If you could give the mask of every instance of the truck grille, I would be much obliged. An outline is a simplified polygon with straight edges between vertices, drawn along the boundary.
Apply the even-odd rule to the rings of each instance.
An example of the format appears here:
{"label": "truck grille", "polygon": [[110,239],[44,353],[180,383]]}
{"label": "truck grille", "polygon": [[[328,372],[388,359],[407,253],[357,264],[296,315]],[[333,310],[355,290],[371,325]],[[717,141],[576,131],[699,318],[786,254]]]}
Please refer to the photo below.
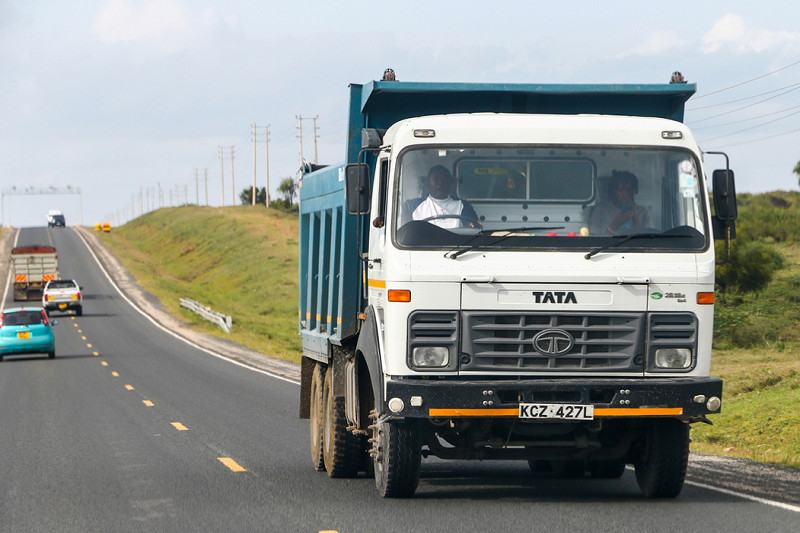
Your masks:
{"label": "truck grille", "polygon": [[[465,326],[462,344],[461,370],[482,370],[486,371],[525,370],[540,372],[642,372],[644,347],[644,314],[602,313],[503,313],[463,312],[463,318]],[[574,339],[571,348],[563,340],[563,331]],[[547,353],[548,342],[552,342],[553,352],[570,348],[565,353]],[[541,332],[545,342],[538,341],[539,351],[534,345],[534,339]]]}

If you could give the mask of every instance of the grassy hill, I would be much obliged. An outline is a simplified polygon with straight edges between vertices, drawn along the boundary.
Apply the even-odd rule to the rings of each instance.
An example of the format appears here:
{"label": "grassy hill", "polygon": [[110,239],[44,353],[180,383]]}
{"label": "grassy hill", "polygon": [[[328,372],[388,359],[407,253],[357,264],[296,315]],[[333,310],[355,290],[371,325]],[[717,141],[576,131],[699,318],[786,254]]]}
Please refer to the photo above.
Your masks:
{"label": "grassy hill", "polygon": [[[156,295],[170,312],[203,331],[235,341],[269,355],[299,362],[302,348],[297,332],[298,252],[298,215],[256,207],[218,208],[191,207],[162,209],[143,216],[100,237],[145,289]],[[729,284],[723,290],[718,286],[712,367],[712,374],[724,380],[723,414],[712,417],[714,426],[696,424],[692,433],[694,451],[722,455],[731,455],[800,468],[800,289],[800,193],[778,192],[757,195],[740,194],[740,217],[731,268],[742,269],[742,279],[753,275],[747,267],[770,261],[774,268],[764,285],[755,290],[745,283]],[[234,318],[234,330],[230,336],[178,305],[179,297],[188,297]]]}
{"label": "grassy hill", "polygon": [[[122,262],[141,286],[158,297],[167,310],[198,329],[239,343],[272,356],[300,362],[301,345],[297,330],[298,256],[298,215],[257,207],[243,206],[227,208],[188,207],[161,209],[142,216],[109,233],[99,235],[104,243]],[[229,335],[178,304],[181,297],[192,299],[233,318],[233,332]]]}

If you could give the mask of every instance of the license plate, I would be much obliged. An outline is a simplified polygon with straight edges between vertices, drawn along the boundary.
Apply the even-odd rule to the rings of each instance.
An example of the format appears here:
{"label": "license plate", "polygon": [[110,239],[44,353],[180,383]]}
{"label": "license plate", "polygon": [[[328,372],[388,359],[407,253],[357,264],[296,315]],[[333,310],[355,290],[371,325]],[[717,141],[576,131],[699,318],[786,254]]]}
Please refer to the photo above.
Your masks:
{"label": "license plate", "polygon": [[67,304],[63,303],[58,305],[60,309],[65,309],[67,306]]}
{"label": "license plate", "polygon": [[30,332],[28,331],[24,331],[26,332],[18,332],[17,335],[18,339],[30,339]]}
{"label": "license plate", "polygon": [[526,419],[561,419],[584,420],[593,420],[594,405],[588,405],[545,404],[520,404],[519,409],[519,417]]}

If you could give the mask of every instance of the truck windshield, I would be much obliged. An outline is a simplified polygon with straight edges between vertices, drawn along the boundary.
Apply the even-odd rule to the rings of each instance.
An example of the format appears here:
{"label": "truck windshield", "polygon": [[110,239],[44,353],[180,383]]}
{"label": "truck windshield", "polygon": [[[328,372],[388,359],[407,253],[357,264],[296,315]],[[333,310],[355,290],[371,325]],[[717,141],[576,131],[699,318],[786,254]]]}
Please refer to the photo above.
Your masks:
{"label": "truck windshield", "polygon": [[620,237],[636,234],[656,234],[677,235],[682,238],[628,239],[619,249],[700,250],[708,246],[708,231],[697,161],[689,151],[656,148],[564,146],[530,147],[444,147],[408,149],[399,158],[395,206],[394,240],[399,247],[413,249],[453,249],[462,246],[503,249],[590,249],[621,241]]}

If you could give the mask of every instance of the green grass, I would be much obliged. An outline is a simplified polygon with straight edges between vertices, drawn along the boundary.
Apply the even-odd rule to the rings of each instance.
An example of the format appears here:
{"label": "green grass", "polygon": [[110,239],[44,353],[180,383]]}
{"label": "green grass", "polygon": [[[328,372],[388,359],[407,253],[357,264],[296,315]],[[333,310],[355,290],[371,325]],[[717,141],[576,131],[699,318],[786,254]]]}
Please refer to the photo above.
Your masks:
{"label": "green grass", "polygon": [[[147,214],[109,233],[98,233],[104,243],[122,262],[142,287],[158,297],[162,304],[172,315],[180,317],[196,329],[231,340],[272,356],[294,361],[300,361],[301,345],[297,330],[297,307],[298,222],[297,215],[260,207],[243,206],[219,209],[196,207],[161,209]],[[233,332],[229,334],[178,305],[181,297],[195,300],[233,318]]]}

